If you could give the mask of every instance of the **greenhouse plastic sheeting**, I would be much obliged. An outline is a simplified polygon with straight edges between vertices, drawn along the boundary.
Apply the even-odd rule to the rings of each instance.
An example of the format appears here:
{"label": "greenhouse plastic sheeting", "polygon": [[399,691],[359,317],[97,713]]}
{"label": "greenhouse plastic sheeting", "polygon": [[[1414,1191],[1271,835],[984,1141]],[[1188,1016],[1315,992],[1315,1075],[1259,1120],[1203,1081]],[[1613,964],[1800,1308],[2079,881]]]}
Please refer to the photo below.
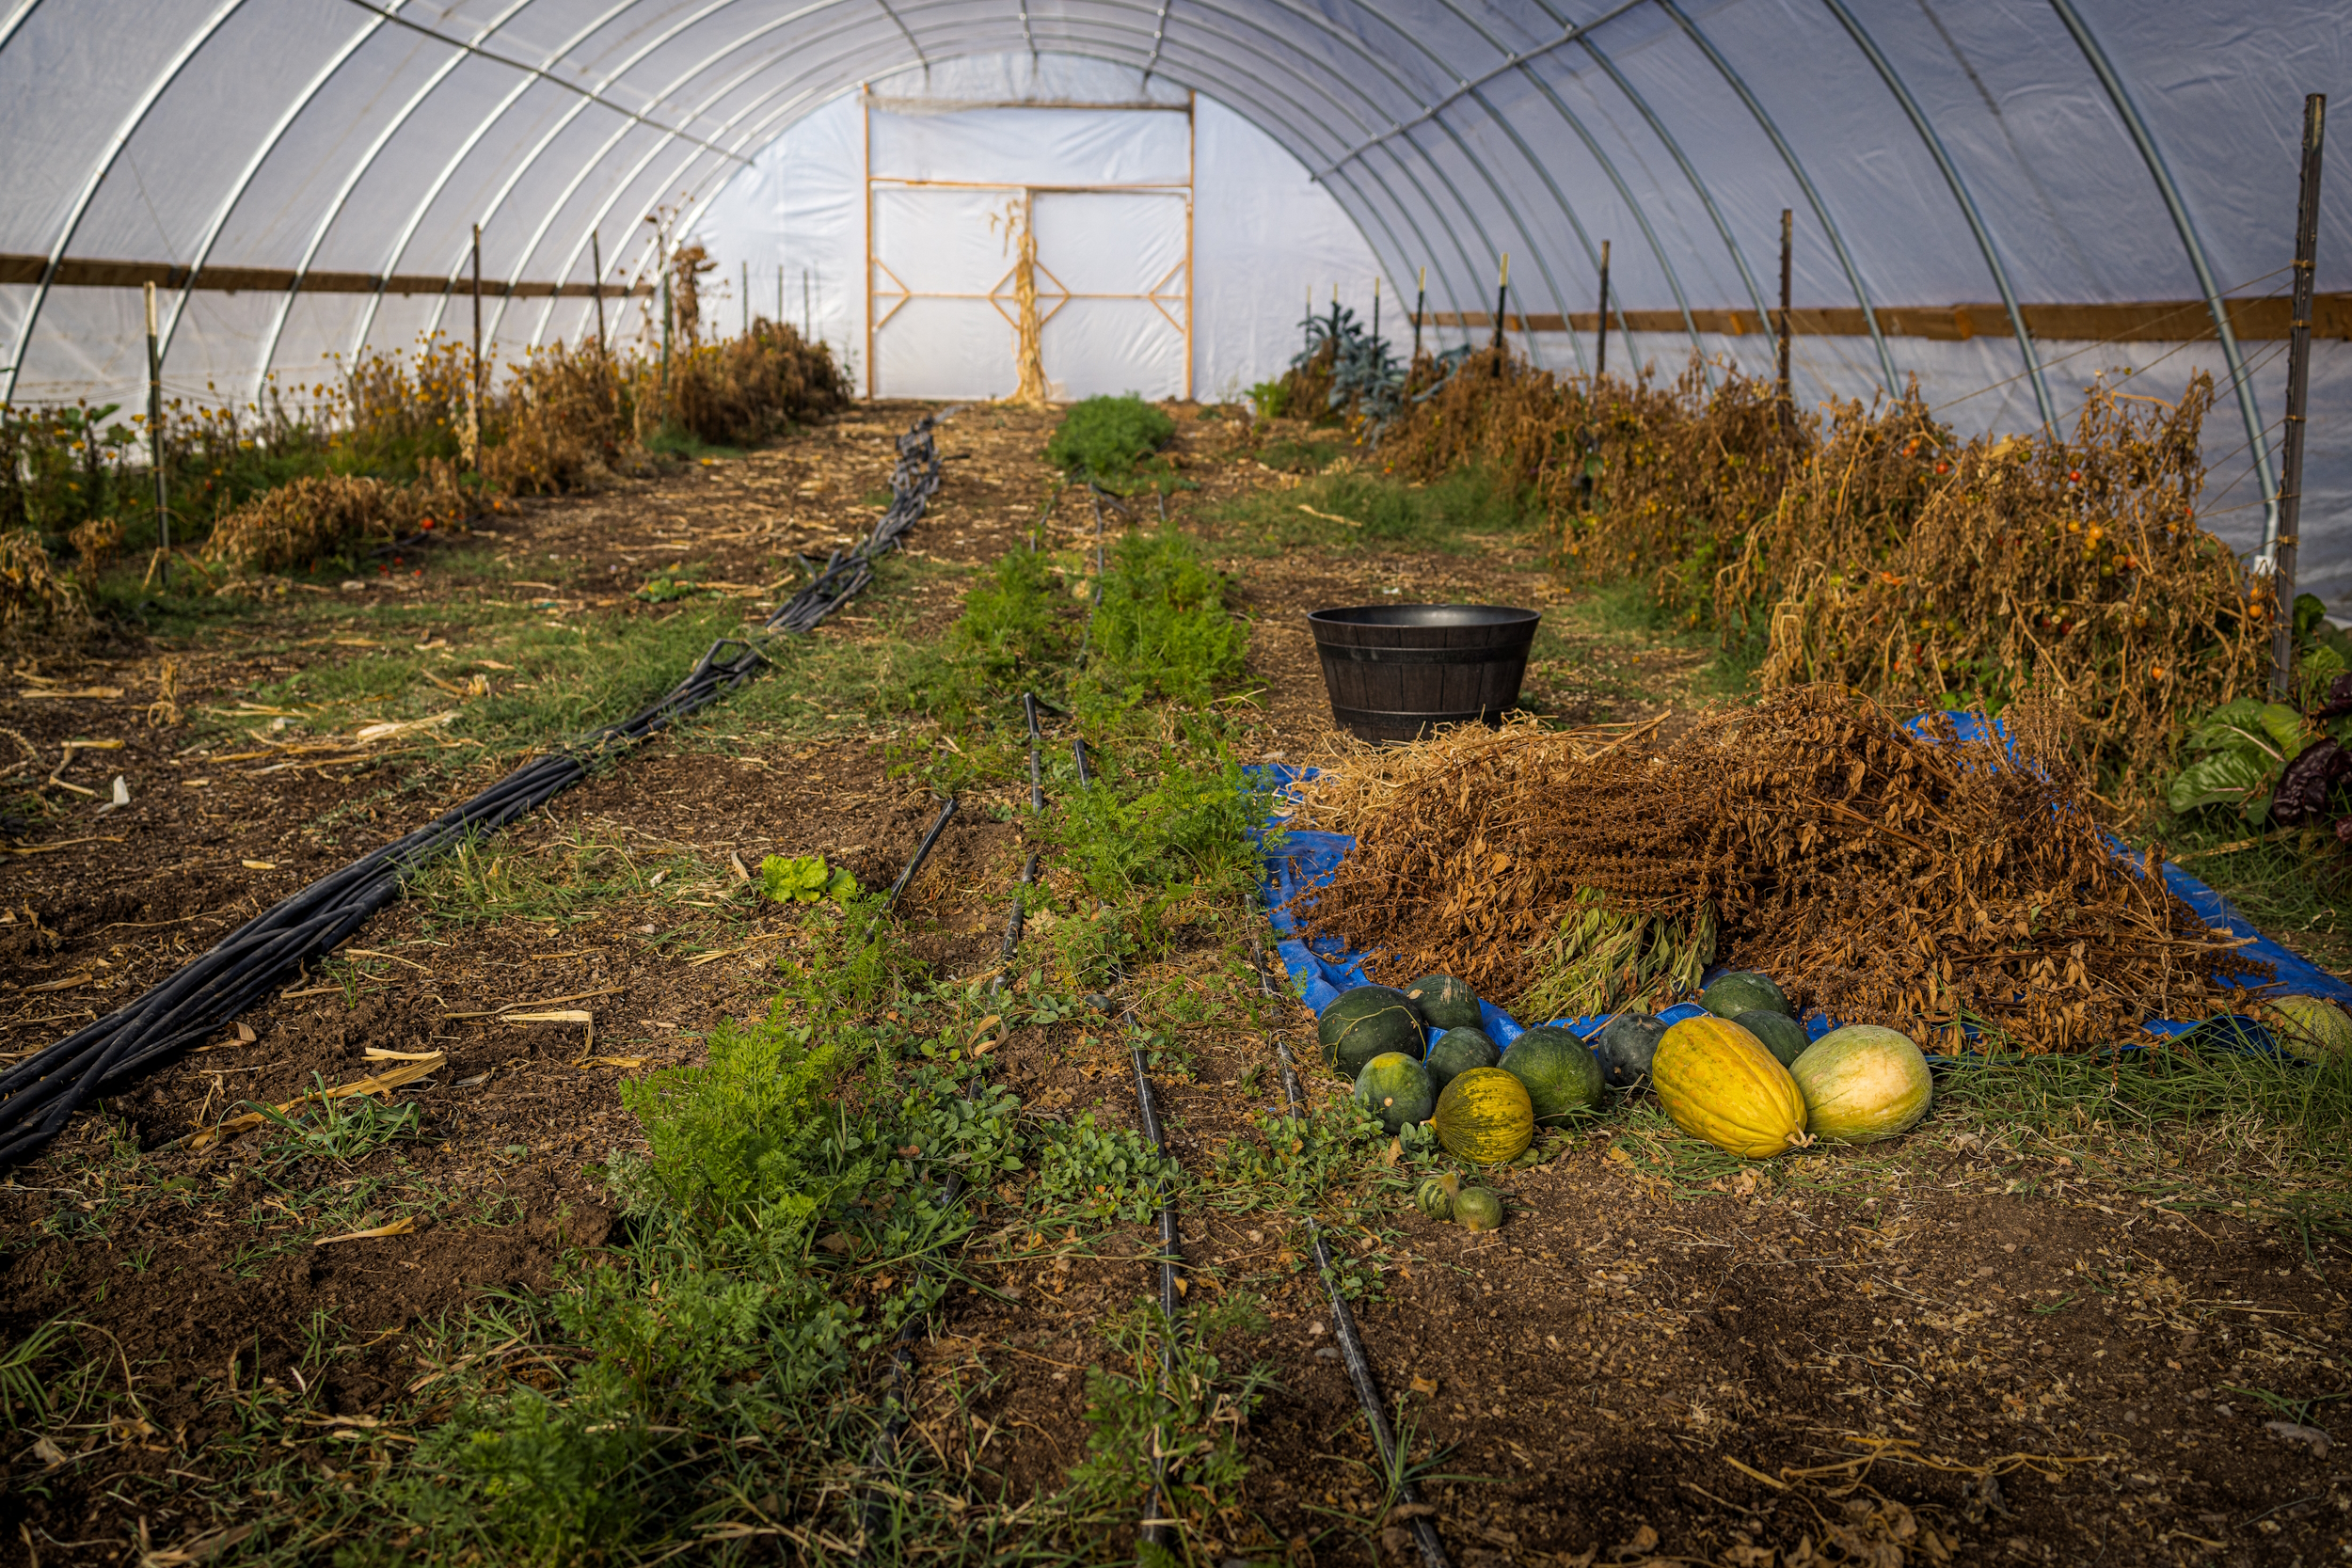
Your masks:
{"label": "greenhouse plastic sheeting", "polygon": [[[1194,91],[1245,119],[1315,180],[1359,230],[1394,295],[1428,268],[1430,309],[1460,318],[1490,311],[1501,257],[1511,255],[1514,308],[1555,318],[1594,309],[1601,243],[1613,241],[1613,304],[1645,315],[1626,355],[1672,373],[1696,350],[1768,365],[1780,210],[1795,211],[1794,303],[1853,311],[1857,335],[1800,345],[1800,396],[1871,398],[1918,376],[1925,397],[1964,432],[2067,422],[2092,373],[2127,368],[2165,397],[2192,367],[2216,371],[2224,393],[2207,426],[2207,523],[2240,550],[2256,545],[2277,481],[2284,342],[2207,336],[2223,303],[2281,296],[2291,254],[2302,95],[2352,88],[2352,40],[2340,0],[2044,0],[2011,6],[1835,0],[0,0],[0,398],[130,400],[143,365],[135,290],[59,278],[63,261],[167,263],[166,380],[177,395],[240,399],[322,372],[322,357],[454,325],[473,224],[491,282],[587,283],[596,233],[611,282],[652,279],[657,214],[700,214],[788,129],[872,82],[914,91],[964,59],[1088,60],[1130,73],[1139,94]],[[2302,542],[2304,578],[2342,605],[2352,587],[2352,351],[2341,299],[2320,311]],[[2040,306],[2171,303],[2177,314],[2099,341],[2021,338],[2011,318]],[[525,296],[492,306],[494,341],[507,354],[590,330],[589,300]],[[2319,214],[2317,287],[2331,296],[2352,290],[2352,204],[2339,177]],[[344,277],[346,288],[189,290],[184,283],[232,267]],[[1864,310],[1940,311],[1955,331],[1870,340]],[[1585,338],[1536,331],[1518,340],[1540,363],[1575,369],[1592,353]],[[1256,284],[1288,309],[1293,273]],[[1440,342],[1484,335],[1474,321],[1440,329]]]}
{"label": "greenhouse plastic sheeting", "polygon": [[[1258,840],[1263,863],[1260,887],[1278,936],[1279,955],[1302,1002],[1318,1014],[1344,990],[1373,982],[1361,965],[1365,955],[1330,940],[1306,938],[1291,907],[1294,899],[1328,880],[1356,842],[1349,835],[1290,828],[1279,808],[1263,822]],[[2174,864],[2163,866],[2167,885],[2213,927],[2251,941],[2243,952],[2276,968],[2275,994],[2312,993],[2352,1007],[2352,987],[2265,937],[2227,899]],[[1278,801],[1312,770],[1265,763],[1246,769],[1253,787],[1273,791]],[[1530,1026],[1481,998],[1486,1033],[1503,1050]],[[1605,1015],[1547,1021],[1589,1037],[1608,1021]],[[2197,1021],[2151,1020],[2144,1026],[2153,1034],[2168,1036],[2187,1032]],[[1817,1011],[1803,1022],[1809,1037],[1818,1038],[1838,1025],[1835,1018]],[[1687,1002],[1665,1008],[1658,1016],[1670,1022],[1702,1015],[1703,1009]]]}

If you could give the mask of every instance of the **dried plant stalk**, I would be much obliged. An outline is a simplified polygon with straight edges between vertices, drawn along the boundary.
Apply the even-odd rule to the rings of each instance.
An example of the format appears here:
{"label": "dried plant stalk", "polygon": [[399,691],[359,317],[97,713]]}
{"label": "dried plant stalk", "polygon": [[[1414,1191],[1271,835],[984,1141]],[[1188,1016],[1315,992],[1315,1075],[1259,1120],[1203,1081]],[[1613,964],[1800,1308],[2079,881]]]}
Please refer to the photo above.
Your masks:
{"label": "dried plant stalk", "polygon": [[[1311,825],[1356,835],[1357,846],[1329,882],[1298,901],[1308,929],[1370,952],[1369,971],[1390,981],[1441,969],[1523,1012],[1600,1011],[1594,1000],[1661,995],[1708,923],[1726,960],[1771,973],[1795,1002],[1953,1049],[1963,1027],[1982,1030],[1979,1045],[2037,1053],[2089,1050],[2123,1039],[2151,1017],[2198,1017],[2243,1002],[2230,993],[2269,976],[2165,888],[2155,858],[2117,857],[2090,807],[2070,715],[2058,702],[2029,697],[2007,714],[2008,741],[1963,740],[1947,717],[1922,737],[1851,689],[1819,685],[1775,693],[1752,709],[1710,711],[1671,741],[1543,733],[1528,725],[1451,735],[1389,752],[1335,756],[1302,809]],[[1602,918],[1563,956],[1562,923]]]}

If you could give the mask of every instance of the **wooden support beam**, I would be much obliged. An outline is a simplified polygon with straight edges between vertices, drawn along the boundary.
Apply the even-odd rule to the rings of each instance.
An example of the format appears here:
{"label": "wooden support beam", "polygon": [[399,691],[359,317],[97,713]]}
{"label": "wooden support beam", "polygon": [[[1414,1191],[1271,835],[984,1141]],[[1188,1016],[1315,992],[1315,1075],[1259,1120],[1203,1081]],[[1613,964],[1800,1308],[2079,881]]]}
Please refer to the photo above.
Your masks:
{"label": "wooden support beam", "polygon": [[[150,284],[171,291],[190,287],[188,267],[172,263],[68,258],[60,261],[51,286],[138,289]],[[358,273],[313,271],[300,277],[300,289],[305,293],[349,293],[438,294],[456,291],[457,279],[431,275],[377,276]],[[297,275],[290,269],[207,266],[192,282],[195,290],[230,293],[287,293],[294,287]],[[521,282],[511,285],[486,278],[481,286],[485,296],[531,297],[651,296],[653,286],[611,284]],[[44,256],[0,253],[0,284],[38,284],[48,262]]]}
{"label": "wooden support beam", "polygon": [[[2217,336],[2206,303],[2198,300],[2121,304],[2027,304],[2021,307],[2029,331],[2040,341],[2179,342],[2214,340]],[[1950,341],[2009,335],[2006,309],[1994,304],[1880,308],[1876,317],[1883,335]],[[2284,297],[2228,302],[2233,327],[2239,339],[2285,340],[2291,335],[2292,301]],[[1798,309],[1789,312],[1795,335],[1802,337],[1867,337],[1867,326],[1860,308]],[[2315,338],[2352,340],[2352,293],[2314,294],[2312,331]],[[1762,335],[1767,325],[1752,310],[1697,309],[1690,316],[1700,332],[1735,336]],[[1613,324],[1633,333],[1684,333],[1686,325],[1680,311],[1612,309]],[[1600,325],[1596,313],[1510,315],[1506,330],[1592,332]],[[1415,325],[1487,330],[1494,324],[1491,312],[1425,312]]]}

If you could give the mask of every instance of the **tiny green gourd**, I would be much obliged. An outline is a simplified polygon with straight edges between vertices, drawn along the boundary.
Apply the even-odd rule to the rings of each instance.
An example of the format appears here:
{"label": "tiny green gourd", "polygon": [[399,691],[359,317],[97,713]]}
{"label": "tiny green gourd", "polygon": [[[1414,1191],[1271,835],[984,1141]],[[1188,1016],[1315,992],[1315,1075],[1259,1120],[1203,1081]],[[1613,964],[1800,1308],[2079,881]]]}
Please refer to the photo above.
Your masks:
{"label": "tiny green gourd", "polygon": [[1464,1228],[1475,1232],[1490,1231],[1499,1228],[1504,1221],[1504,1210],[1501,1198],[1491,1190],[1481,1188],[1464,1188],[1454,1199],[1454,1217]]}
{"label": "tiny green gourd", "polygon": [[1429,1218],[1441,1221],[1452,1218],[1454,1195],[1459,1188],[1458,1178],[1451,1174],[1424,1179],[1416,1192],[1416,1203],[1421,1212]]}

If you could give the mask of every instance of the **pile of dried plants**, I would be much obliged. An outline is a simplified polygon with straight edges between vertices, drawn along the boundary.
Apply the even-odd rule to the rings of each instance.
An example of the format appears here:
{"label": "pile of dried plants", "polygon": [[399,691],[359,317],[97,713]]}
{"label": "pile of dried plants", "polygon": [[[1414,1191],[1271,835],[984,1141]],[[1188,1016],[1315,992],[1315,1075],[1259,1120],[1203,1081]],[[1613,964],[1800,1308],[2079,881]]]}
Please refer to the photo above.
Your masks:
{"label": "pile of dried plants", "polygon": [[[1710,711],[1668,742],[1642,731],[1458,730],[1408,747],[1342,752],[1307,793],[1301,821],[1358,839],[1332,879],[1298,902],[1309,930],[1370,953],[1369,971],[1392,982],[1440,970],[1526,1013],[1602,1012],[1670,1000],[1710,958],[1769,972],[1795,1001],[1853,1022],[1885,1023],[1949,1050],[1972,1028],[1979,1047],[2038,1053],[2087,1051],[2126,1039],[2149,1018],[2206,1017],[2269,975],[2166,889],[2154,858],[2119,858],[2096,820],[2068,717],[2058,705],[2029,698],[2005,714],[2006,740],[1963,740],[1947,716],[1917,736],[1867,696],[1832,685],[1774,692],[1754,708]],[[1580,938],[1596,909],[1616,919],[1613,929]]]}
{"label": "pile of dried plants", "polygon": [[2176,405],[2093,384],[2073,434],[1960,440],[1917,397],[1783,412],[1770,384],[1719,369],[1713,388],[1695,365],[1673,384],[1556,375],[1493,354],[1470,360],[1387,432],[1382,459],[1399,475],[1424,480],[1478,463],[1531,490],[1550,518],[1554,567],[1571,581],[1639,580],[1690,626],[1712,623],[1726,651],[1760,661],[1767,688],[1842,681],[1904,706],[2004,705],[2041,687],[2074,706],[2092,765],[2137,796],[2154,790],[2191,716],[2249,689],[2265,670],[2271,595],[2197,519],[2203,478],[2198,437],[2214,388],[2200,375]]}

